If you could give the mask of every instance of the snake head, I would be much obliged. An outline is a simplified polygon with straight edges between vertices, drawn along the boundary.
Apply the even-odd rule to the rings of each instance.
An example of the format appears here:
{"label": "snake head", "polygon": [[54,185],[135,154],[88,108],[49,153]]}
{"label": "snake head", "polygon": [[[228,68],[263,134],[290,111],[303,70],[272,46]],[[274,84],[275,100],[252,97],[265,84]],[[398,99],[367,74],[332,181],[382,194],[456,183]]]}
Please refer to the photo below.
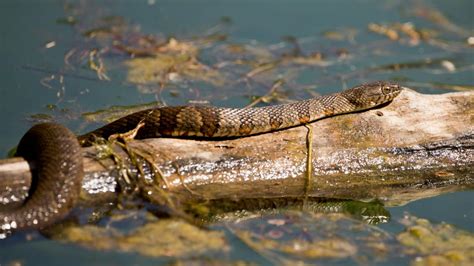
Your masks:
{"label": "snake head", "polygon": [[358,109],[356,110],[361,110],[374,107],[391,101],[401,92],[402,88],[399,84],[386,81],[377,81],[375,82],[363,84],[342,92],[342,96],[344,97]]}

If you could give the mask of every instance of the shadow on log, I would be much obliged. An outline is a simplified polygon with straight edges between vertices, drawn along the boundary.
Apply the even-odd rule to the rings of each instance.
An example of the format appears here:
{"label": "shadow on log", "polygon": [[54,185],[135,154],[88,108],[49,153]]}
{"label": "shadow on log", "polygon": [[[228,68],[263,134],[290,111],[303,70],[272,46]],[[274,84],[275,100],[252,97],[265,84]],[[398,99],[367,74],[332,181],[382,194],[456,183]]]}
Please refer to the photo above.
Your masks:
{"label": "shadow on log", "polygon": [[[320,120],[310,124],[313,129],[312,140],[312,164],[313,170],[309,194],[314,197],[343,198],[362,200],[377,198],[389,205],[399,205],[417,199],[436,195],[444,192],[473,188],[474,180],[472,172],[474,137],[474,92],[450,93],[439,95],[425,95],[406,89],[391,103],[382,108]],[[157,165],[169,182],[168,190],[183,199],[256,198],[303,196],[305,189],[308,128],[302,126],[286,130],[238,139],[214,141],[202,141],[166,138],[130,141],[128,146],[153,154]],[[95,147],[84,148],[85,173],[82,196],[84,204],[114,199],[119,171],[112,160],[103,160],[99,163],[96,159],[98,151]],[[26,197],[31,179],[30,168],[35,168],[19,157],[2,161],[0,165],[0,204],[20,204]],[[127,158],[126,153],[119,147],[114,147],[118,153]]]}

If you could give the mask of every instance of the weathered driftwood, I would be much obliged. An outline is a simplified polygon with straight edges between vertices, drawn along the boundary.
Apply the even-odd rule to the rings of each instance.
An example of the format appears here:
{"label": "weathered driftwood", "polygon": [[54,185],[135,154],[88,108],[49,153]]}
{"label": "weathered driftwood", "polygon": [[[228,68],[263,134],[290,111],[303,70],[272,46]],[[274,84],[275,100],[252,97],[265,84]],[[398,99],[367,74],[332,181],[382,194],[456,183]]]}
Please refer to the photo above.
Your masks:
{"label": "weathered driftwood", "polygon": [[[312,142],[312,165],[313,169],[309,192],[310,196],[359,199],[378,198],[391,204],[398,204],[422,197],[435,195],[443,192],[474,187],[473,165],[474,155],[474,92],[450,93],[439,95],[427,95],[406,90],[390,104],[382,108],[320,120],[309,125],[313,129]],[[246,198],[296,196],[304,195],[306,179],[307,128],[302,126],[277,132],[238,139],[214,141],[202,141],[166,138],[131,141],[129,147],[153,153],[154,161],[169,182],[167,189],[177,195],[190,198],[202,197],[211,199],[226,198]],[[111,159],[96,161],[97,148],[84,148],[85,176],[83,184],[84,198],[90,202],[113,197],[118,171]],[[0,202],[20,202],[26,197],[31,178],[29,167],[35,168],[19,158],[3,161],[0,168]],[[126,157],[126,153],[116,146],[116,151]]]}

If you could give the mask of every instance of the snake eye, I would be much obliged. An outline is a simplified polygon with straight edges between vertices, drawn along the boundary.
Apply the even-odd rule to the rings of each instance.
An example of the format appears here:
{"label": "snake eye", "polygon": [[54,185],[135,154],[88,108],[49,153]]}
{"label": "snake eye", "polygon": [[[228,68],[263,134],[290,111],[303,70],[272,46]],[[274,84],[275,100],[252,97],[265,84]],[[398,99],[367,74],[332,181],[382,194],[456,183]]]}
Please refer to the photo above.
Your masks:
{"label": "snake eye", "polygon": [[386,85],[382,87],[382,92],[384,95],[388,95],[392,92],[392,88],[389,86]]}

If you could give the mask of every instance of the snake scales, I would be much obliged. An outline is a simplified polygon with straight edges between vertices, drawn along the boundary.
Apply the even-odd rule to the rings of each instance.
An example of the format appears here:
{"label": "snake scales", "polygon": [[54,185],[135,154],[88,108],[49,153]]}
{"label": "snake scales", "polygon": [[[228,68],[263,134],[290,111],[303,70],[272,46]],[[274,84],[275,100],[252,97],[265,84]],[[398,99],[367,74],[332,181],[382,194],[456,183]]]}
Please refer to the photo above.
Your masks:
{"label": "snake scales", "polygon": [[391,101],[400,93],[401,87],[397,84],[384,81],[379,81],[362,85],[337,93],[288,104],[253,108],[222,108],[207,106],[184,106],[155,108],[137,112],[119,119],[87,134],[77,137],[65,127],[51,123],[44,123],[33,126],[23,137],[19,144],[17,154],[35,165],[35,172],[29,196],[24,205],[16,209],[0,212],[0,236],[16,230],[30,228],[42,228],[52,224],[66,216],[75,204],[80,192],[83,172],[81,146],[88,145],[93,138],[98,137],[108,138],[111,134],[126,132],[135,128],[141,121],[145,124],[138,132],[136,138],[173,137],[206,138],[206,139],[232,137],[240,137],[269,132],[308,123],[322,118],[340,114],[356,112],[374,107]]}

